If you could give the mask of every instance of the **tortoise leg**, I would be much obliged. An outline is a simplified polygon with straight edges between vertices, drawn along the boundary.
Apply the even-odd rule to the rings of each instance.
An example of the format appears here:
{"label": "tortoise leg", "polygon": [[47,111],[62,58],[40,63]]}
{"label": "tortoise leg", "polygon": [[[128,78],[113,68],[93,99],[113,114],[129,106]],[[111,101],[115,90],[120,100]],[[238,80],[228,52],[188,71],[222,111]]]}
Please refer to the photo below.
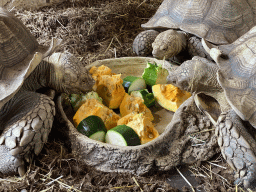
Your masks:
{"label": "tortoise leg", "polygon": [[139,56],[147,56],[152,55],[152,49],[153,51],[152,44],[157,36],[160,33],[154,30],[147,30],[138,34],[134,40],[133,45],[133,51]]}
{"label": "tortoise leg", "polygon": [[188,39],[188,52],[191,57],[198,56],[205,58],[207,58],[209,60],[213,60],[209,54],[207,53],[202,44],[200,39],[197,37],[193,36]]}
{"label": "tortoise leg", "polygon": [[32,92],[25,92],[25,91],[17,94],[1,109],[0,114],[0,131],[3,130],[0,137],[0,171],[4,174],[15,174],[18,172],[20,176],[24,175],[26,170],[24,164],[25,160],[29,163],[34,154],[38,155],[41,151],[45,142],[47,142],[48,136],[51,130],[54,114],[55,116],[55,107],[54,103],[51,98],[43,94]]}
{"label": "tortoise leg", "polygon": [[247,122],[242,121],[238,115],[232,110],[223,113],[219,116],[216,128],[216,132],[215,132],[218,137],[218,143],[221,149],[222,155],[226,159],[228,164],[236,171],[236,179],[235,184],[243,183],[246,188],[250,186],[250,184],[256,177],[256,142],[249,132],[250,126]]}

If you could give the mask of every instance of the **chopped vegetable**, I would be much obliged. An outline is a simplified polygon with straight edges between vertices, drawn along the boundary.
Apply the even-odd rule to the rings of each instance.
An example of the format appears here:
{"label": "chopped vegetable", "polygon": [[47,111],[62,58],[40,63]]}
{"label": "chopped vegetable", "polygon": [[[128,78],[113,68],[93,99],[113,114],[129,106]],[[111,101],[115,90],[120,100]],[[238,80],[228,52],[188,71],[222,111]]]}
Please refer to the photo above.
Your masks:
{"label": "chopped vegetable", "polygon": [[169,75],[168,70],[163,68],[160,66],[158,66],[155,64],[148,63],[147,66],[147,68],[145,68],[143,73],[142,76],[142,77],[145,81],[147,85],[152,86],[156,84],[163,84],[167,83],[167,76]]}
{"label": "chopped vegetable", "polygon": [[164,108],[171,111],[175,112],[184,101],[188,99],[191,95],[190,93],[180,89],[170,84],[157,84],[159,85],[154,85],[152,88],[153,93],[157,102]]}
{"label": "chopped vegetable", "polygon": [[153,93],[149,93],[147,89],[141,89],[143,90],[133,91],[129,94],[132,96],[139,97],[143,99],[144,103],[147,107],[150,107],[154,105],[155,103],[155,99]]}
{"label": "chopped vegetable", "polygon": [[102,98],[100,97],[99,96],[96,92],[92,91],[84,95],[80,94],[71,94],[70,97],[70,101],[72,106],[75,111],[77,111],[80,106],[84,103],[85,103],[86,100],[89,99],[93,98],[97,100],[101,103],[102,103]]}
{"label": "chopped vegetable", "polygon": [[100,117],[93,115],[91,115],[82,120],[77,127],[77,130],[88,137],[92,139],[97,140],[103,142],[105,141],[105,135],[107,131],[107,130],[103,121]]}
{"label": "chopped vegetable", "polygon": [[133,146],[140,145],[140,141],[139,137],[136,133],[131,127],[124,125],[118,125],[107,132],[106,135],[105,139],[106,143],[109,143],[114,145],[123,146]]}
{"label": "chopped vegetable", "polygon": [[127,115],[118,120],[117,124],[120,125],[124,124],[132,128],[138,135],[140,139],[141,144],[144,144],[158,137],[159,135],[158,131],[155,129],[153,124],[150,120],[150,119],[146,117],[143,113],[131,113]]}
{"label": "chopped vegetable", "polygon": [[90,75],[91,74],[95,81],[97,80],[97,77],[104,75],[115,75],[109,67],[102,65],[98,67],[94,66],[90,68],[92,69],[89,70]]}
{"label": "chopped vegetable", "polygon": [[123,87],[125,88],[126,92],[131,93],[129,92],[134,91],[144,89],[146,88],[146,84],[144,79],[140,77],[130,76],[128,76],[123,79]]}
{"label": "chopped vegetable", "polygon": [[111,109],[117,109],[120,105],[125,94],[125,90],[123,86],[122,85],[123,81],[121,78],[121,74],[117,74],[119,75],[115,75],[109,76],[111,75],[105,75],[99,76],[94,86],[94,89],[99,95],[103,100],[103,103],[108,107]]}
{"label": "chopped vegetable", "polygon": [[143,103],[143,99],[139,97],[135,97],[130,95],[126,93],[122,102],[120,106],[120,113],[122,117],[123,117],[128,114],[134,112],[141,113],[145,113],[145,117],[146,116],[151,120],[155,119],[154,118],[149,108]]}
{"label": "chopped vegetable", "polygon": [[97,100],[95,99],[87,99],[85,103],[79,108],[73,118],[74,123],[76,127],[77,127],[82,120],[89,116],[94,115],[99,116],[103,121],[107,129],[108,130],[116,126],[117,124],[117,122],[120,118],[120,116],[115,113],[115,112],[104,105]]}

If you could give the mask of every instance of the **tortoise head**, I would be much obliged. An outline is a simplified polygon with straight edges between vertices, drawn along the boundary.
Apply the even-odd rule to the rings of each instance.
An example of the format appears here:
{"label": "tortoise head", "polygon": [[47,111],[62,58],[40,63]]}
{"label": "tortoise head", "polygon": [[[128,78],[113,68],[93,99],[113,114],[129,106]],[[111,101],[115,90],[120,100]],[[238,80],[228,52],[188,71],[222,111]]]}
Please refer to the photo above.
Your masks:
{"label": "tortoise head", "polygon": [[169,83],[170,83],[177,87],[178,87],[183,90],[189,91],[190,93],[191,89],[191,86],[194,75],[194,67],[193,63],[189,60],[181,64],[181,65],[171,72],[170,71],[168,78],[167,76],[168,82]]}
{"label": "tortoise head", "polygon": [[55,73],[55,78],[54,82],[51,82],[58,92],[59,91],[69,93],[84,93],[92,90],[92,86],[93,86],[95,82],[89,73],[89,71],[85,68],[80,60],[76,57],[70,53],[65,52],[67,53],[55,53],[50,56],[47,60],[49,62],[53,64],[54,65]]}
{"label": "tortoise head", "polygon": [[204,90],[217,90],[221,89],[221,88],[217,80],[217,76],[216,74],[218,70],[218,69],[217,65],[207,59],[196,56],[191,59],[193,60],[188,60],[182,63],[177,69],[170,73],[169,74],[168,78],[168,82],[178,87],[183,90],[185,90],[191,92],[200,92]]}
{"label": "tortoise head", "polygon": [[154,42],[152,44],[153,49],[152,54],[155,58],[162,59],[167,59],[177,55],[180,52],[185,48],[186,44],[186,37],[184,33],[170,29],[161,33],[156,37]]}

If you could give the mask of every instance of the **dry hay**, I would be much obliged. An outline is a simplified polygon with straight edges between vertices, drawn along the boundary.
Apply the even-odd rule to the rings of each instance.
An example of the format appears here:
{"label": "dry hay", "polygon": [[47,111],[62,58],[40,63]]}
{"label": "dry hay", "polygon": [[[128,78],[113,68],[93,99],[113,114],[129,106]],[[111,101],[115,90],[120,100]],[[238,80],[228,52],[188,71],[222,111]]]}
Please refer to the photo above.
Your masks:
{"label": "dry hay", "polygon": [[99,59],[110,58],[115,57],[115,51],[117,57],[128,56],[134,55],[131,45],[135,36],[143,29],[140,26],[141,23],[145,23],[154,13],[156,9],[160,4],[162,0],[150,1],[123,0],[109,1],[99,0],[97,1],[90,0],[82,2],[82,1],[74,3],[70,2],[66,2],[61,5],[50,8],[44,8],[39,11],[23,11],[15,12],[16,14],[31,31],[41,44],[49,44],[51,37],[61,37],[64,41],[64,45],[60,48],[62,52],[66,50],[82,58],[82,61],[87,64]]}
{"label": "dry hay", "polygon": [[[40,44],[49,44],[51,37],[57,37],[61,38],[65,41],[58,51],[68,51],[76,55],[86,65],[96,60],[116,57],[132,56],[136,55],[132,52],[132,44],[133,40],[138,33],[143,30],[140,25],[148,20],[155,12],[163,0],[88,0],[75,2],[71,0],[67,1],[61,5],[45,8],[36,11],[12,10],[23,22],[37,38]],[[145,177],[140,177],[129,174],[104,173],[93,170],[81,164],[75,159],[59,137],[58,133],[54,132],[54,128],[50,134],[48,142],[39,156],[34,158],[33,162],[29,167],[27,174],[23,178],[15,177],[4,177],[0,175],[0,191],[20,191],[24,189],[24,191],[114,191],[136,191],[169,192],[178,190],[173,188],[166,182],[172,173],[172,171],[163,173],[153,173]],[[235,191],[235,187],[230,183],[234,183],[230,168],[225,169],[206,162],[204,165],[196,165],[190,166],[191,173],[197,178],[201,188],[203,188],[207,191]],[[216,164],[227,167],[227,165],[222,159],[218,158]],[[185,186],[182,191],[188,191],[191,189]],[[54,126],[64,126],[55,121]]]}

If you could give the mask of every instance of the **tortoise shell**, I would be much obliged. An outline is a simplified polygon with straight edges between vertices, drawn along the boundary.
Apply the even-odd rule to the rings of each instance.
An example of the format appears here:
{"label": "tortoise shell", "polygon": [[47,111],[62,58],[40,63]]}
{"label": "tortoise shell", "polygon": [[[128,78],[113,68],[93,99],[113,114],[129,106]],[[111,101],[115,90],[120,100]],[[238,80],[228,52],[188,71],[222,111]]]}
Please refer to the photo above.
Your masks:
{"label": "tortoise shell", "polygon": [[163,2],[155,14],[147,23],[142,25],[142,27],[147,29],[158,28],[165,28],[180,29],[184,31],[205,39],[215,44],[227,44],[231,43],[248,31],[255,25],[256,19],[255,13],[256,5],[256,0],[164,0]]}
{"label": "tortoise shell", "polygon": [[22,23],[22,22],[11,13],[4,9],[0,7],[0,94],[0,108],[19,90],[27,76],[31,73],[44,57],[51,53],[54,46],[51,45],[50,50],[46,47],[40,46],[36,39]]}
{"label": "tortoise shell", "polygon": [[217,74],[218,80],[220,84],[224,90],[226,96],[229,103],[234,110],[242,119],[250,122],[254,127],[256,124],[256,88],[256,27],[253,27],[252,29],[231,44],[218,46],[222,54],[218,54],[216,61],[219,67],[219,70]]}

